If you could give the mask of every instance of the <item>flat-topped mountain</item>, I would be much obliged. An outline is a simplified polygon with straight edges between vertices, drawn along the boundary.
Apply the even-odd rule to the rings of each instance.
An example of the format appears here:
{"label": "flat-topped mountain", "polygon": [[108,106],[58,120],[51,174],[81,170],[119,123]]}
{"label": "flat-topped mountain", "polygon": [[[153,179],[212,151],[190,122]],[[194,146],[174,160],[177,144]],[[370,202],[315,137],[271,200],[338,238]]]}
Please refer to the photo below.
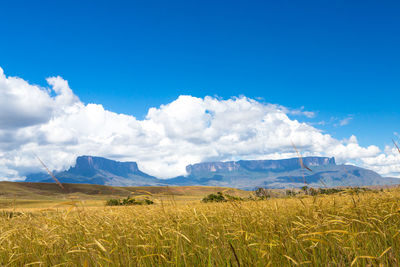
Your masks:
{"label": "flat-topped mountain", "polygon": [[207,162],[190,165],[186,167],[188,175],[179,177],[164,182],[171,184],[190,185],[203,184],[214,186],[229,186],[244,189],[252,189],[256,187],[277,188],[282,188],[301,187],[305,185],[316,187],[357,186],[395,184],[400,183],[400,179],[392,178],[383,178],[376,172],[351,165],[336,165],[335,158],[323,157],[302,157],[303,168],[299,158],[295,158],[276,160],[246,160],[223,162]]}
{"label": "flat-topped mountain", "polygon": [[[75,166],[69,168],[68,170],[60,172],[55,172],[54,174],[61,183],[77,183],[96,184],[118,186],[135,186],[158,185],[160,180],[139,170],[138,166],[136,162],[120,162],[100,157],[88,156],[81,156],[77,158]],[[28,182],[53,182],[53,179],[46,173],[29,174],[25,181]]]}
{"label": "flat-topped mountain", "polygon": [[[210,172],[225,172],[223,171],[231,172],[243,170],[254,171],[258,172],[261,171],[266,171],[277,172],[288,171],[298,169],[301,167],[299,158],[290,158],[292,159],[270,160],[246,160],[223,162],[213,162],[199,163],[187,166],[186,170],[189,175],[193,175],[197,173]],[[321,157],[306,157],[302,159],[304,165],[312,167],[321,166],[335,165],[335,158]]]}
{"label": "flat-topped mountain", "polygon": [[[175,186],[190,185],[233,187],[243,189],[253,189],[257,187],[280,188],[300,187],[306,185],[315,187],[383,185],[400,184],[400,179],[392,178],[383,178],[376,172],[351,165],[337,165],[334,158],[322,157],[302,157],[303,168],[299,158],[275,160],[246,160],[223,162],[209,162],[193,164],[186,167],[187,175],[168,179],[159,179],[140,171],[137,162],[120,162],[100,157],[86,156],[77,157],[76,165],[65,171],[53,173],[61,183],[81,183],[120,186],[140,186],[171,185]],[[53,182],[52,178],[46,173],[29,174],[25,181],[30,182]]]}
{"label": "flat-topped mountain", "polygon": [[135,174],[143,176],[148,176],[148,175],[140,171],[136,162],[121,162],[108,159],[100,157],[86,156],[79,156],[76,161],[76,165],[68,170],[69,173],[82,175],[89,176],[95,175],[97,171],[104,171],[120,176],[124,176],[132,174]]}

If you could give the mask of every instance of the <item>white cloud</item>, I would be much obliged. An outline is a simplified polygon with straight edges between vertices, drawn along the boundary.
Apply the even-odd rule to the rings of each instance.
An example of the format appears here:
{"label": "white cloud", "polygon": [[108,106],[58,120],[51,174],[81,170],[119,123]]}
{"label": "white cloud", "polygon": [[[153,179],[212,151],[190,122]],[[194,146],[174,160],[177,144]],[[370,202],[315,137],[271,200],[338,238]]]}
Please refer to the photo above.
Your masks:
{"label": "white cloud", "polygon": [[391,166],[400,159],[399,155],[388,149],[382,152],[377,146],[361,147],[354,135],[346,140],[338,140],[310,125],[290,118],[291,114],[307,116],[303,108],[294,112],[287,108],[278,105],[266,104],[243,96],[225,100],[212,97],[198,98],[191,96],[180,96],[174,101],[156,108],[149,109],[145,120],[139,120],[132,116],[112,112],[104,109],[100,104],[83,104],[69,87],[67,82],[59,77],[47,78],[50,88],[43,88],[32,85],[19,78],[5,76],[1,70],[0,81],[0,98],[3,104],[0,110],[0,147],[0,176],[6,179],[21,177],[28,172],[41,170],[41,166],[34,157],[33,153],[37,154],[53,169],[61,170],[73,164],[77,155],[97,155],[119,160],[136,160],[143,171],[161,177],[169,177],[184,174],[186,165],[203,161],[221,160],[285,158],[296,156],[292,146],[293,141],[304,155],[318,155],[335,156],[338,162],[355,162],[386,175],[399,174],[399,168]]}
{"label": "white cloud", "polygon": [[353,119],[353,117],[351,116],[349,116],[339,121],[339,126],[344,126],[349,124]]}
{"label": "white cloud", "polygon": [[0,67],[0,129],[14,129],[28,126],[48,121],[52,113],[54,107],[53,102],[47,91],[39,86],[31,85],[22,79],[15,77],[10,77],[6,78],[2,69]]}
{"label": "white cloud", "polygon": [[314,118],[316,116],[315,112],[309,111],[304,110],[304,106],[300,107],[302,108],[289,110],[288,114],[298,116],[306,116],[308,118]]}
{"label": "white cloud", "polygon": [[354,119],[354,115],[350,114],[351,115],[346,115],[348,116],[343,118],[337,117],[329,117],[331,118],[327,121],[322,121],[314,124],[319,125],[331,125],[335,127],[340,127],[348,125]]}

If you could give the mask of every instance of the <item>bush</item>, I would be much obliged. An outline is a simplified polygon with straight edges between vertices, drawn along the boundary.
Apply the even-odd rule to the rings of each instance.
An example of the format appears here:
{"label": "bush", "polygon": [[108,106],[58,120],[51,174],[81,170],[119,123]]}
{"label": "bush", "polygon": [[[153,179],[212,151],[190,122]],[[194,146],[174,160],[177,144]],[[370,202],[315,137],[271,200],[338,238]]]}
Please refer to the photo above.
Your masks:
{"label": "bush", "polygon": [[319,194],[325,194],[330,195],[328,194],[333,194],[345,191],[343,189],[333,188],[319,188]]}
{"label": "bush", "polygon": [[217,194],[210,194],[202,199],[202,202],[206,203],[209,202],[226,202],[227,200],[221,192],[217,192]]}
{"label": "bush", "polygon": [[255,196],[260,199],[262,200],[267,199],[271,197],[270,191],[264,188],[260,188],[262,187],[255,189]]}
{"label": "bush", "polygon": [[304,193],[305,195],[309,195],[314,196],[322,194],[328,195],[337,193],[345,191],[343,189],[335,188],[320,188],[316,189],[311,187],[305,186],[304,186],[300,188]]}
{"label": "bush", "polygon": [[243,198],[235,196],[229,195],[230,194],[225,194],[226,199],[229,201],[243,201]]}
{"label": "bush", "polygon": [[136,200],[133,198],[127,197],[127,198],[120,200],[122,199],[111,199],[106,202],[106,206],[121,206],[138,205],[150,205],[155,203],[152,200],[148,199],[140,200]]}
{"label": "bush", "polygon": [[297,195],[296,191],[288,189],[285,191],[286,196],[293,196]]}
{"label": "bush", "polygon": [[119,199],[111,199],[107,201],[106,204],[108,206],[116,206],[121,205],[121,203]]}
{"label": "bush", "polygon": [[221,192],[217,192],[217,194],[210,194],[202,199],[202,202],[206,203],[209,202],[219,202],[236,201],[243,201],[244,199],[240,197],[234,196],[228,194],[224,194]]}

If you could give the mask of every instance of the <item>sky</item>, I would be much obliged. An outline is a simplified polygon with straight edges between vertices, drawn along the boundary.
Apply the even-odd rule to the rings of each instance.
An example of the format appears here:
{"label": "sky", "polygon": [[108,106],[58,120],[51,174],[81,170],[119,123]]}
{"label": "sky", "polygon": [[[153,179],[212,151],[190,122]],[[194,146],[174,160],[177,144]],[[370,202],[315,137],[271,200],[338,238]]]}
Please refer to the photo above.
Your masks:
{"label": "sky", "polygon": [[391,139],[399,140],[400,110],[397,103],[400,98],[400,3],[395,1],[106,1],[3,1],[0,8],[0,65],[2,72],[0,79],[0,165],[0,179],[16,179],[40,168],[31,153],[40,154],[53,169],[67,168],[78,154],[94,154],[122,160],[136,160],[143,169],[153,174],[165,177],[184,174],[184,165],[201,161],[261,158],[280,158],[295,155],[290,143],[296,141],[306,155],[334,156],[342,163],[351,163],[370,168],[384,175],[400,177],[400,161]]}

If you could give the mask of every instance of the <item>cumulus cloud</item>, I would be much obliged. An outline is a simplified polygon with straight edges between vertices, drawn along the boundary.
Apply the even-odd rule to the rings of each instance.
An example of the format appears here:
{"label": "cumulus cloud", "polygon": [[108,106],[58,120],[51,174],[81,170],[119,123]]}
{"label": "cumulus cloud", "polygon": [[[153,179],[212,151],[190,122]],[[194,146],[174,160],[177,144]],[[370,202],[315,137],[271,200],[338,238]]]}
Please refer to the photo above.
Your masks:
{"label": "cumulus cloud", "polygon": [[6,78],[2,69],[0,67],[0,127],[2,130],[7,129],[13,129],[43,123],[49,120],[53,109],[53,102],[47,91],[39,86],[31,85],[22,79],[15,77]]}
{"label": "cumulus cloud", "polygon": [[399,168],[390,166],[400,159],[399,155],[387,148],[383,152],[376,146],[361,147],[354,135],[345,140],[338,140],[311,125],[291,118],[290,115],[299,115],[312,116],[302,108],[296,111],[277,105],[263,103],[243,96],[224,100],[213,97],[199,98],[187,95],[179,97],[170,103],[149,109],[145,119],[139,120],[133,116],[115,113],[104,109],[100,104],[83,104],[69,87],[68,82],[59,77],[47,78],[48,88],[32,85],[20,78],[14,77],[7,77],[0,71],[0,95],[2,103],[0,109],[0,137],[0,177],[7,179],[22,177],[29,172],[41,170],[41,166],[34,157],[33,153],[37,154],[53,169],[61,170],[73,164],[77,155],[94,155],[108,157],[113,159],[137,161],[142,170],[158,177],[171,177],[185,174],[186,165],[204,161],[250,159],[277,159],[297,156],[292,146],[293,141],[304,155],[336,156],[338,162],[355,162],[363,166],[371,168],[385,175],[399,174]]}

